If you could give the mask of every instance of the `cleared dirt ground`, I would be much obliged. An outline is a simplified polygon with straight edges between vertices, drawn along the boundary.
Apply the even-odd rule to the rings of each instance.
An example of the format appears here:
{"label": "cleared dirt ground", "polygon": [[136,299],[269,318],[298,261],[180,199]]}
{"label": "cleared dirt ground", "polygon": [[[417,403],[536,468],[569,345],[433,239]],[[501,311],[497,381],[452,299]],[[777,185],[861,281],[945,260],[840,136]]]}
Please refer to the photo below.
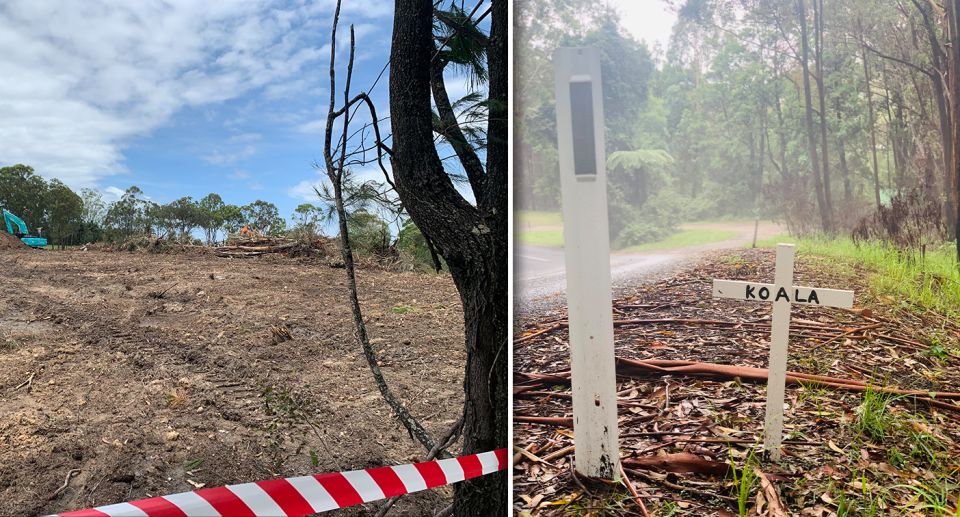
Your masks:
{"label": "cleared dirt ground", "polygon": [[[20,249],[0,253],[0,515],[35,515],[68,511],[211,487],[284,477],[358,469],[420,461],[424,448],[412,441],[381,398],[355,338],[343,269],[273,256],[243,260],[198,256]],[[436,437],[461,414],[464,359],[462,310],[451,277],[358,269],[358,288],[374,346],[392,390]],[[289,458],[277,470],[262,427],[270,421],[264,410],[263,386],[285,384],[312,401],[311,407],[335,459],[313,437],[306,447],[316,449],[319,467],[288,443]],[[405,497],[390,515],[432,515],[449,504],[452,491],[445,488]],[[270,325],[286,325],[294,339],[274,345]],[[378,507],[372,503],[323,515],[362,515]],[[65,490],[51,498],[73,469],[79,469]],[[202,463],[188,473],[186,465],[201,459]]]}

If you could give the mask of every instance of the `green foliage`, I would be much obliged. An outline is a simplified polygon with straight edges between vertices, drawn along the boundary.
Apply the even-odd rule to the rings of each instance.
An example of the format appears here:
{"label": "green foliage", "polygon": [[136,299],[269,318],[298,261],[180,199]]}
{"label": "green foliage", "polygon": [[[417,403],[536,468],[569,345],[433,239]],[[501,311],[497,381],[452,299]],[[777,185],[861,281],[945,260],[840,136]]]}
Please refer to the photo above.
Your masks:
{"label": "green foliage", "polygon": [[220,230],[235,234],[239,232],[241,228],[248,224],[243,211],[239,206],[230,204],[225,204],[217,210],[217,217],[222,221]]}
{"label": "green foliage", "polygon": [[272,203],[266,202],[258,199],[254,202],[240,208],[243,218],[250,228],[266,235],[275,236],[283,234],[285,230],[286,224],[285,220],[279,216],[279,212],[276,206]]}
{"label": "green foliage", "polygon": [[[398,249],[406,251],[412,255],[417,265],[422,268],[434,268],[433,259],[425,238],[413,222],[412,219],[408,219],[403,225],[398,235],[396,245]],[[442,258],[438,257],[441,261],[441,267],[443,264]]]}
{"label": "green foliage", "polygon": [[106,205],[103,201],[102,194],[95,189],[85,188],[81,190],[81,196],[83,203],[81,218],[81,222],[102,227],[103,220],[106,213]]}
{"label": "green foliage", "polygon": [[50,237],[50,244],[59,243],[63,248],[65,238],[71,236],[77,231],[82,218],[83,206],[82,198],[57,179],[53,179],[49,184],[44,201],[47,212],[47,230],[46,235]]}
{"label": "green foliage", "polygon": [[663,240],[676,232],[678,227],[682,221],[683,205],[683,200],[677,193],[671,190],[664,190],[649,198],[639,210],[622,209],[622,214],[618,217],[627,217],[633,221],[623,226],[610,246],[615,249],[621,249],[641,244]]}
{"label": "green foliage", "polygon": [[802,253],[837,258],[866,270],[866,278],[874,295],[883,296],[924,307],[956,317],[960,315],[960,271],[957,267],[955,243],[927,250],[922,257],[901,251],[876,241],[862,242],[857,246],[850,238],[809,237],[795,241]]}
{"label": "green foliage", "polygon": [[750,499],[750,495],[759,481],[753,469],[759,463],[756,458],[752,449],[751,449],[745,465],[739,475],[739,477],[736,465],[731,454],[730,462],[732,473],[733,473],[735,494],[737,500],[739,516],[746,517],[748,513]]}
{"label": "green foliage", "polygon": [[0,207],[4,208],[21,218],[27,224],[29,232],[35,232],[37,227],[45,227],[45,204],[48,185],[39,175],[34,174],[34,169],[29,166],[18,164],[13,166],[0,168]]}
{"label": "green foliage", "polygon": [[364,208],[351,213],[347,220],[348,233],[353,248],[358,252],[385,255],[392,246],[392,236],[388,224],[376,214],[367,212]]}
{"label": "green foliage", "polygon": [[316,234],[323,219],[323,213],[322,209],[309,203],[304,203],[297,206],[291,217],[294,223],[294,227],[292,229],[293,233],[298,234],[304,233],[312,235]]}
{"label": "green foliage", "polygon": [[607,170],[619,168],[628,171],[642,170],[663,167],[675,163],[673,159],[668,152],[660,149],[652,150],[640,150],[631,151],[617,151],[611,154],[607,159]]}
{"label": "green foliage", "polygon": [[889,435],[899,430],[901,424],[898,418],[887,409],[888,405],[902,397],[880,391],[869,383],[863,395],[861,404],[855,410],[857,416],[856,427],[860,434],[879,444]]}
{"label": "green foliage", "polygon": [[226,206],[219,195],[214,193],[210,193],[198,202],[197,206],[201,214],[200,226],[204,229],[206,240],[208,244],[212,244],[216,239],[218,231],[222,230],[225,221],[224,216],[224,208]]}
{"label": "green foliage", "polygon": [[[313,408],[313,401],[304,393],[310,386],[306,385],[300,391],[285,384],[266,386],[262,383],[264,403],[261,408],[268,419],[267,424],[257,429],[266,437],[270,453],[275,469],[279,472],[290,457],[298,455],[306,449],[314,467],[319,466],[319,457],[315,448],[311,446],[309,436],[316,438],[340,470],[339,465],[329,449],[321,431],[322,427]],[[289,442],[297,447],[290,453],[285,444]]]}
{"label": "green foliage", "polygon": [[909,508],[933,517],[945,517],[954,515],[955,504],[951,504],[950,499],[959,486],[948,478],[944,477],[938,480],[918,486],[910,485],[897,485],[893,488],[906,488],[916,493],[913,499],[906,504],[902,504],[902,508]]}

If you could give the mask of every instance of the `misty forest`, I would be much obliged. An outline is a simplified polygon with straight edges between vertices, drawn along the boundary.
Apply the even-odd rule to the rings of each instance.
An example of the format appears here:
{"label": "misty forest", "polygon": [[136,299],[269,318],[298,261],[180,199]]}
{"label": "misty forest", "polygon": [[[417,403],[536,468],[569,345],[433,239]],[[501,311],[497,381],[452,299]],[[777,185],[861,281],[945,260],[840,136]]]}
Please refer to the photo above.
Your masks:
{"label": "misty forest", "polygon": [[617,250],[670,236],[681,222],[756,217],[781,222],[793,237],[819,234],[878,240],[903,247],[940,246],[950,254],[957,234],[958,156],[956,132],[960,106],[960,55],[949,42],[958,29],[954,5],[922,0],[887,2],[868,0],[692,0],[671,2],[679,15],[667,48],[654,48],[630,38],[615,9],[597,0],[528,0],[516,3],[514,181],[518,210],[557,212],[560,200],[551,55],[556,46],[595,46],[601,49],[611,244]]}

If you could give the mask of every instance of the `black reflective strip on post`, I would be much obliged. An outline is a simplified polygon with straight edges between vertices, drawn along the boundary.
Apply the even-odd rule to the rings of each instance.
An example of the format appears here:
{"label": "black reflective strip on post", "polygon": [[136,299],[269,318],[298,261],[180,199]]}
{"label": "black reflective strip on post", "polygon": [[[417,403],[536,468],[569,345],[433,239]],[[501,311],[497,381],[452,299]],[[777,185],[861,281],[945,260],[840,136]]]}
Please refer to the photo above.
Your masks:
{"label": "black reflective strip on post", "polygon": [[596,150],[592,88],[592,81],[570,82],[570,99],[574,162],[574,175],[596,175]]}

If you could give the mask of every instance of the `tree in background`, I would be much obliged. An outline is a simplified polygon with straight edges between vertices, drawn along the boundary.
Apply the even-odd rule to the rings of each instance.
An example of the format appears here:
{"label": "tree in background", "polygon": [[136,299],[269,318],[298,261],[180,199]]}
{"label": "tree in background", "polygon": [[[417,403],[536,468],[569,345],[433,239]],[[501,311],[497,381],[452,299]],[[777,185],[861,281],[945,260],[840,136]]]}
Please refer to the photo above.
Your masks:
{"label": "tree in background", "polygon": [[258,199],[254,203],[241,207],[241,211],[244,219],[249,226],[251,230],[255,230],[266,235],[274,236],[283,234],[286,226],[285,220],[279,216],[279,212],[275,205]]}
{"label": "tree in background", "polygon": [[[960,140],[957,136],[960,58],[956,49],[956,0],[941,3],[911,0],[900,3],[865,0],[683,0],[676,2],[678,18],[665,53],[647,81],[622,81],[619,70],[603,69],[606,119],[615,121],[623,102],[606,90],[607,80],[638,98],[649,97],[629,123],[607,123],[608,156],[619,150],[665,149],[675,160],[661,186],[646,189],[651,197],[668,188],[678,194],[685,217],[754,216],[760,212],[785,220],[791,233],[848,232],[863,217],[901,191],[920,191],[925,202],[940,205],[946,224],[954,228],[960,188]],[[633,48],[606,8],[594,0],[522,0],[516,8],[515,126],[515,183],[518,208],[556,210],[557,172],[550,53],[555,46],[590,43],[627,53]],[[610,201],[636,207],[645,195],[631,189],[622,170],[610,170]]]}
{"label": "tree in background", "polygon": [[0,168],[0,206],[21,218],[28,226],[29,231],[36,232],[38,227],[45,227],[46,213],[44,205],[48,184],[39,176],[35,174],[32,167],[20,164],[12,166]]}
{"label": "tree in background", "polygon": [[193,230],[208,224],[207,221],[208,216],[192,198],[188,196],[173,201],[164,207],[170,222],[177,233],[175,234],[180,240],[187,239],[192,243],[193,239],[190,235]]}
{"label": "tree in background", "polygon": [[412,255],[416,264],[421,267],[428,268],[434,266],[433,259],[430,248],[423,235],[411,219],[406,219],[398,233],[396,244],[396,248],[406,251]]}
{"label": "tree in background", "polygon": [[247,224],[247,220],[241,207],[231,204],[224,204],[218,211],[218,218],[222,221],[221,231],[234,234],[238,233],[242,227]]}
{"label": "tree in background", "polygon": [[105,232],[112,241],[121,242],[135,233],[138,229],[138,224],[142,220],[145,201],[139,198],[143,193],[138,187],[132,186],[125,191],[120,200],[110,203],[104,219],[104,224],[109,229]]}
{"label": "tree in background", "polygon": [[[681,223],[679,211],[675,219],[657,218],[656,224],[648,218],[643,217],[642,210],[652,192],[659,192],[670,183],[667,168],[675,162],[665,150],[637,150],[633,151],[616,151],[607,158],[608,188],[611,192],[608,203],[610,240],[618,244],[614,247],[621,248],[653,241],[670,234]],[[638,223],[649,230],[642,232],[636,231]],[[632,228],[628,235],[622,232],[628,228]]]}
{"label": "tree in background", "polygon": [[299,204],[290,218],[294,223],[293,231],[299,233],[312,235],[317,234],[320,221],[323,217],[323,213],[322,209],[309,203]]}
{"label": "tree in background", "polygon": [[47,212],[47,234],[50,238],[50,244],[60,244],[62,250],[68,242],[72,243],[82,221],[83,211],[83,199],[64,184],[57,179],[52,179],[47,190],[44,201]]}
{"label": "tree in background", "polygon": [[347,219],[348,234],[352,245],[356,250],[379,255],[385,254],[392,247],[392,236],[388,224],[375,213],[368,212],[364,207],[353,212]]}
{"label": "tree in background", "polygon": [[97,189],[83,188],[80,194],[83,204],[81,216],[81,221],[91,225],[102,226],[106,211],[106,205],[103,200],[102,194]]}
{"label": "tree in background", "polygon": [[222,229],[224,222],[224,207],[226,206],[219,195],[214,193],[210,193],[198,202],[198,207],[202,214],[202,221],[201,226],[204,230],[207,245],[212,245],[217,239],[217,232]]}

